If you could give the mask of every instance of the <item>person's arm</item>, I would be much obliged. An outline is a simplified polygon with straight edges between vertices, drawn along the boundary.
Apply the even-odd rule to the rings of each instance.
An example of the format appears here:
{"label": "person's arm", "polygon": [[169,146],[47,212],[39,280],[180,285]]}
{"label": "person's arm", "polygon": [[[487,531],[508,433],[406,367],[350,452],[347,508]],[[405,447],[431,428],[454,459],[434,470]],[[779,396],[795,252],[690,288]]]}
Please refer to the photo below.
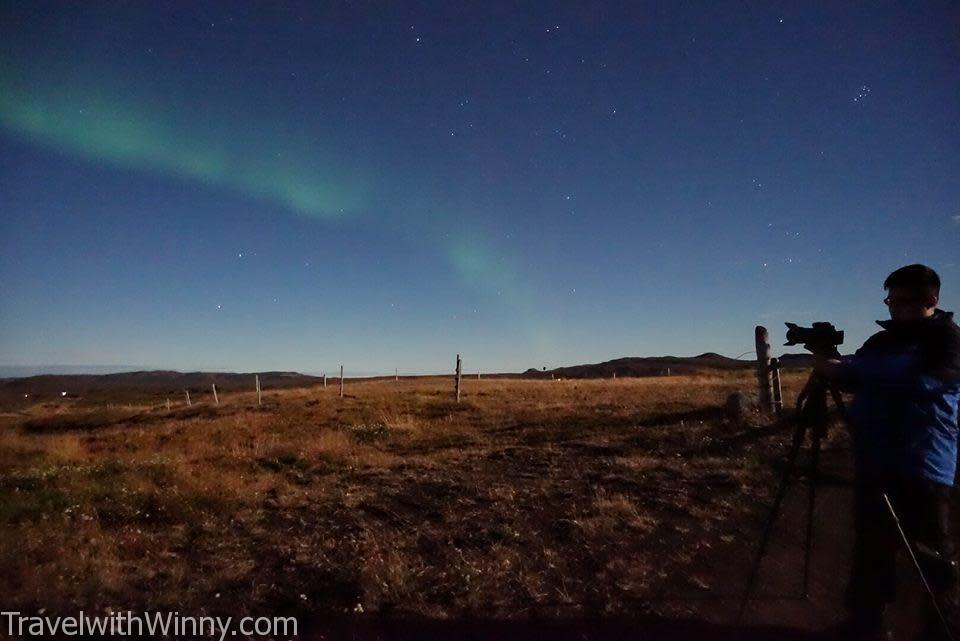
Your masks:
{"label": "person's arm", "polygon": [[[845,391],[853,391],[864,385],[878,386],[896,390],[924,393],[949,381],[951,377],[943,374],[945,361],[960,363],[960,358],[950,359],[951,350],[939,348],[942,342],[936,343],[937,348],[928,351],[931,353],[891,352],[875,347],[872,337],[855,354],[838,358],[815,355],[814,371],[820,378]],[[952,339],[958,340],[955,334]]]}
{"label": "person's arm", "polygon": [[868,384],[897,386],[914,385],[922,374],[918,366],[916,355],[908,353],[870,353],[857,355],[844,365],[842,371],[844,375],[857,384]]}
{"label": "person's arm", "polygon": [[826,358],[815,356],[814,361],[814,371],[816,375],[832,383],[839,383],[844,377],[845,373],[845,367],[842,359],[836,358]]}
{"label": "person's arm", "polygon": [[945,325],[935,329],[929,340],[925,342],[919,352],[920,366],[925,372],[948,384],[955,384],[960,382],[960,331],[954,325]]}
{"label": "person's arm", "polygon": [[845,391],[855,391],[864,385],[885,390],[889,393],[901,398],[905,396],[917,399],[926,398],[931,394],[938,394],[945,383],[942,379],[924,371],[920,361],[915,353],[883,353],[858,351],[856,355],[844,358],[838,365],[824,365],[825,374],[834,376],[832,382],[838,388]]}

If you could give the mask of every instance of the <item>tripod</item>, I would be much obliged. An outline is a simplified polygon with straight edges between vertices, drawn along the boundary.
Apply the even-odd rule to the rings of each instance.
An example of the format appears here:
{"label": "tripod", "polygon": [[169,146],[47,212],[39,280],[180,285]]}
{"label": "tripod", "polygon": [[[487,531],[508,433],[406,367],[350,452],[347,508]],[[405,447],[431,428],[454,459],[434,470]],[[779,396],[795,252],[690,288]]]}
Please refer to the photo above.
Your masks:
{"label": "tripod", "polygon": [[814,515],[817,485],[819,480],[819,458],[822,440],[827,433],[828,415],[827,395],[830,394],[837,409],[843,414],[845,410],[842,398],[837,390],[812,373],[797,401],[797,423],[787,461],[763,533],[757,557],[751,570],[746,588],[738,610],[737,623],[741,622],[756,581],[762,560],[765,556],[771,535],[796,466],[796,461],[809,431],[811,439],[808,478],[808,495],[805,536],[802,598],[808,598],[809,592],[810,565],[814,527]]}

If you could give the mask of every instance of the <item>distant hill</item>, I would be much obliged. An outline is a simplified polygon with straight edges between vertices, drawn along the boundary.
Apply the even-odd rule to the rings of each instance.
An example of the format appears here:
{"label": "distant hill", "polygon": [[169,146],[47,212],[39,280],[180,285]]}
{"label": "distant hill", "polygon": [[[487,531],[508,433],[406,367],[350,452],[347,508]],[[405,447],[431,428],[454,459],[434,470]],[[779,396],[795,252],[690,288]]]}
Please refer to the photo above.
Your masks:
{"label": "distant hill", "polygon": [[[194,401],[201,400],[202,396],[212,394],[211,385],[216,384],[218,391],[228,392],[245,390],[253,392],[255,388],[255,374],[202,372],[183,372],[156,370],[95,375],[91,374],[45,375],[0,379],[0,402],[4,405],[29,403],[56,398],[81,398],[85,401],[98,402],[162,401],[169,396],[174,402],[183,400],[185,391],[189,391]],[[322,378],[291,372],[258,372],[262,389],[303,387],[322,383]]]}
{"label": "distant hill", "polygon": [[783,368],[811,368],[814,362],[812,354],[804,353],[799,353],[795,354],[784,354],[779,357]]}
{"label": "distant hill", "polygon": [[96,365],[92,364],[82,365],[73,364],[67,365],[53,364],[45,365],[0,365],[0,378],[21,378],[46,374],[65,375],[94,374],[98,375],[142,371],[150,369],[149,367],[132,365]]}
{"label": "distant hill", "polygon": [[[755,361],[734,359],[711,352],[691,357],[664,356],[660,357],[626,357],[598,363],[561,367],[550,370],[538,370],[532,367],[523,373],[523,377],[532,378],[612,378],[615,373],[619,377],[642,377],[704,373],[713,370],[730,370],[751,369],[755,367]],[[812,366],[812,357],[807,354],[786,354],[780,357],[783,368],[803,368]]]}
{"label": "distant hill", "polygon": [[[211,400],[211,385],[215,384],[220,392],[255,391],[255,373],[192,372],[153,370],[104,374],[51,374],[14,378],[0,378],[0,407],[19,407],[49,400],[67,398],[92,404],[109,403],[162,402],[167,398],[180,403],[188,390],[194,402]],[[738,360],[709,352],[693,357],[627,357],[594,364],[575,365],[546,370],[529,369],[521,374],[484,374],[484,378],[592,378],[632,377],[696,374],[720,370],[740,370],[754,367],[754,361]],[[273,371],[258,373],[263,390],[316,386],[322,383],[322,377],[290,372]],[[788,354],[781,357],[785,368],[800,368],[812,366],[812,358],[806,354]]]}

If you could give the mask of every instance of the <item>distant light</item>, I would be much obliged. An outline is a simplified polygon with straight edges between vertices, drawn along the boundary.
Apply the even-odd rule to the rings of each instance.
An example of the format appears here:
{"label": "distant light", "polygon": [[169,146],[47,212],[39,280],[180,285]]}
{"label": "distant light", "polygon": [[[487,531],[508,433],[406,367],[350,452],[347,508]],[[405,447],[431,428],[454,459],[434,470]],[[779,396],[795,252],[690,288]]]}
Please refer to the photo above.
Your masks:
{"label": "distant light", "polygon": [[66,391],[62,391],[61,394],[61,396],[65,397],[67,394],[67,392]]}
{"label": "distant light", "polygon": [[24,394],[24,398],[28,398],[29,395],[28,394]]}

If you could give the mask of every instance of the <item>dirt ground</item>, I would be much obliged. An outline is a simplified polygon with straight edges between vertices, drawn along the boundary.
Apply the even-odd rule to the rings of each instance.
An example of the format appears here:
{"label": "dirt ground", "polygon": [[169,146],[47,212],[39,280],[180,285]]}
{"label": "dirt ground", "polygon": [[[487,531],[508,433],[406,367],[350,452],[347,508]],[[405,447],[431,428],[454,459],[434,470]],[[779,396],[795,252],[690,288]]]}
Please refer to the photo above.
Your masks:
{"label": "dirt ground", "polygon": [[[852,465],[850,449],[841,441],[825,448],[821,461],[821,482],[817,485],[814,532],[808,597],[802,597],[802,580],[809,486],[803,469],[797,469],[780,512],[742,621],[737,616],[750,571],[756,559],[760,537],[769,512],[756,505],[735,533],[724,534],[680,567],[667,572],[667,581],[636,607],[643,614],[621,613],[613,617],[558,614],[554,617],[532,617],[518,621],[484,619],[440,621],[402,619],[385,621],[320,620],[310,632],[312,639],[377,639],[385,641],[412,641],[416,639],[534,639],[579,640],[636,639],[641,641],[694,639],[739,640],[794,640],[829,641],[842,638],[830,628],[843,620],[842,597],[851,561],[852,505]],[[902,554],[899,566],[899,596],[886,615],[895,639],[920,639],[923,593],[913,568]],[[666,560],[673,558],[670,551],[662,551],[655,556]],[[785,471],[773,464],[778,475]]]}
{"label": "dirt ground", "polygon": [[[452,401],[449,381],[381,381],[351,386],[345,398],[317,388],[270,391],[261,407],[248,395],[224,394],[219,407],[205,400],[187,408],[153,404],[94,406],[54,402],[3,414],[0,435],[0,587],[5,607],[30,612],[103,612],[110,608],[222,614],[295,615],[302,623],[301,636],[312,639],[824,639],[824,629],[841,619],[840,598],[850,563],[850,460],[841,428],[832,431],[823,460],[824,477],[819,489],[810,599],[800,599],[806,488],[799,480],[788,495],[744,622],[735,624],[737,609],[793,430],[789,416],[778,422],[753,413],[740,423],[721,409],[730,392],[754,385],[748,372],[716,375],[605,381],[476,381],[467,386],[462,404]],[[904,589],[894,617],[902,638],[910,638],[920,601],[915,577],[903,566]],[[784,377],[788,407],[805,376],[800,371]]]}

